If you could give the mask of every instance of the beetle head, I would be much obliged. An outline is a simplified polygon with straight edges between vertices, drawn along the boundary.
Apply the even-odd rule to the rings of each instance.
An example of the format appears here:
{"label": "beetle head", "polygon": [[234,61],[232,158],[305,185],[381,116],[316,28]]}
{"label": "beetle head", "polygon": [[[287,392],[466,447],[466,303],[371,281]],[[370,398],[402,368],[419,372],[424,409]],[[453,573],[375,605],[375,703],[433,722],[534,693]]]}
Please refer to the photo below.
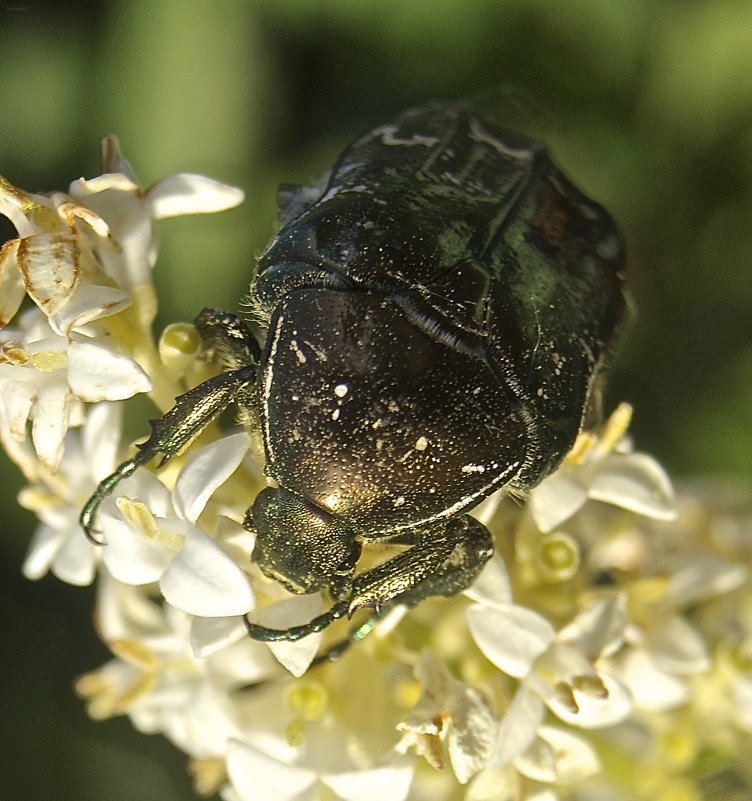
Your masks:
{"label": "beetle head", "polygon": [[256,541],[252,556],[264,574],[278,581],[293,593],[302,594],[314,592],[325,588],[342,586],[342,565],[352,568],[359,554],[359,547],[350,528],[337,518],[286,489],[269,487],[258,494],[245,524],[256,532]]}

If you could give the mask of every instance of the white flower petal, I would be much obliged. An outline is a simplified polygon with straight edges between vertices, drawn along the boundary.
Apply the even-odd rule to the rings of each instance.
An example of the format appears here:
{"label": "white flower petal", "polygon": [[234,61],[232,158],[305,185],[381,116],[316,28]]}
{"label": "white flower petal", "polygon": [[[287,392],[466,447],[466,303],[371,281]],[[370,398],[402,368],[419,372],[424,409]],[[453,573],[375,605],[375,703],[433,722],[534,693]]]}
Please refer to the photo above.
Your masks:
{"label": "white flower petal", "polygon": [[190,643],[193,653],[200,658],[205,658],[225,648],[229,645],[247,636],[247,631],[242,617],[236,616],[228,617],[195,617],[191,622]]}
{"label": "white flower petal", "polygon": [[[506,768],[491,767],[484,770],[475,777],[467,791],[463,797],[463,801],[519,801],[519,792],[520,778],[518,772],[510,766]],[[528,798],[532,801],[532,797]]]}
{"label": "white flower petal", "polygon": [[337,797],[346,801],[400,801],[404,801],[407,797],[413,777],[413,767],[409,765],[376,768],[367,770],[335,774],[325,774],[321,776],[321,781],[336,793]]}
{"label": "white flower petal", "polygon": [[44,576],[49,570],[55,555],[58,551],[66,535],[64,531],[42,524],[36,528],[27,552],[22,568],[24,576],[31,580],[37,580]]}
{"label": "white flower petal", "polygon": [[498,608],[506,608],[512,604],[512,595],[511,586],[503,559],[496,552],[483,568],[475,581],[464,593],[468,597],[482,604]]}
{"label": "white flower petal", "polygon": [[669,521],[674,520],[676,516],[675,499],[672,485],[665,471],[656,460],[646,454],[640,453],[619,454],[613,453],[594,463],[592,467],[592,473],[586,481],[591,498],[629,510],[655,519]]}
{"label": "white flower petal", "polygon": [[43,382],[40,376],[32,369],[16,368],[9,364],[0,364],[0,386],[3,390],[0,394],[0,401],[4,426],[13,438],[20,441],[25,440],[26,426],[33,405],[37,389]]}
{"label": "white flower petal", "polygon": [[105,565],[100,568],[97,584],[97,599],[96,603],[99,634],[105,642],[121,639],[135,638],[139,639],[164,629],[166,620],[165,611],[161,602],[153,598],[151,588],[126,584],[117,580],[111,575]]}
{"label": "white flower petal", "polygon": [[670,579],[665,598],[665,602],[676,607],[681,607],[718,595],[729,592],[742,585],[748,576],[748,569],[742,565],[734,563],[708,552],[685,555],[680,564],[676,566]]}
{"label": "white flower petal", "polygon": [[497,731],[496,721],[491,711],[475,689],[457,681],[449,698],[448,712],[450,719],[450,725],[448,739],[448,751],[453,770],[459,782],[464,785],[487,764],[495,747]]}
{"label": "white flower petal", "polygon": [[752,674],[742,675],[734,684],[733,689],[733,698],[738,722],[747,732],[752,733]]}
{"label": "white flower petal", "polygon": [[26,294],[26,288],[21,278],[16,256],[20,240],[7,241],[0,250],[0,328],[6,326],[15,315],[19,308]]}
{"label": "white flower petal", "polygon": [[[290,596],[260,611],[257,622],[267,627],[277,629],[284,629],[307,623],[322,612],[322,603],[320,594]],[[269,648],[276,659],[293,675],[298,677],[304,674],[317,654],[322,637],[322,633],[315,633],[294,642],[284,641],[268,643]]]}
{"label": "white flower petal", "polygon": [[94,320],[115,314],[131,304],[131,298],[127,293],[118,288],[87,283],[80,283],[65,302],[53,313],[49,315],[49,321],[52,328],[56,333],[67,336],[73,328],[82,326]]}
{"label": "white flower petal", "polygon": [[628,652],[620,666],[620,678],[630,690],[636,707],[649,712],[661,712],[671,710],[686,702],[689,696],[689,691],[686,683],[671,675],[657,669],[644,651],[638,650]]}
{"label": "white flower petal", "polygon": [[247,576],[225,551],[208,535],[194,528],[187,535],[180,551],[172,560],[160,580],[160,588],[165,599],[174,607],[190,614],[208,617],[219,617],[245,614],[253,608],[254,596]]}
{"label": "white flower petal", "polygon": [[587,500],[588,493],[585,487],[571,476],[565,469],[560,469],[542,482],[530,493],[529,508],[534,521],[541,532],[546,533],[552,531],[578,511]]}
{"label": "white flower petal", "polygon": [[70,416],[70,393],[67,386],[61,381],[52,380],[42,385],[39,391],[33,408],[32,439],[36,451],[42,463],[55,473],[58,468],[63,451],[63,441],[68,428]]}
{"label": "white flower petal", "polygon": [[144,585],[158,581],[174,555],[172,551],[157,543],[146,539],[121,519],[108,514],[101,510],[99,516],[99,521],[104,533],[104,544],[102,548],[102,560],[114,578],[127,584]]}
{"label": "white flower petal", "polygon": [[691,674],[703,672],[709,669],[711,662],[702,635],[682,617],[676,616],[655,625],[648,630],[647,643],[650,654],[657,668],[672,674]]}
{"label": "white flower petal", "polygon": [[164,700],[159,697],[159,689],[153,693],[150,700],[155,707],[170,704],[176,705],[175,714],[163,716],[163,734],[178,747],[189,753],[211,754],[217,752],[218,744],[225,744],[230,738],[240,736],[236,711],[231,702],[221,688],[206,680],[194,688],[188,688],[189,696],[180,704],[175,704],[175,690],[167,690],[164,694]]}
{"label": "white flower petal", "polygon": [[152,215],[155,219],[160,219],[188,214],[217,212],[237,206],[244,200],[244,194],[242,190],[201,175],[184,173],[169,176],[152,186],[146,194],[151,205]]}
{"label": "white flower petal", "polygon": [[0,176],[0,214],[6,217],[16,229],[20,237],[32,236],[36,231],[28,217],[29,209],[36,211],[34,207],[36,198],[16,188]]}
{"label": "white flower petal", "polygon": [[536,658],[546,650],[554,639],[555,633],[548,621],[529,609],[518,606],[510,606],[505,609],[498,609],[477,604],[469,607],[467,611],[467,617],[473,639],[485,656],[505,673],[518,678],[524,677],[529,671]]}
{"label": "white flower petal", "polygon": [[189,460],[177,479],[173,495],[175,505],[179,515],[190,522],[195,523],[212,494],[228,479],[241,463],[250,445],[250,439],[247,433],[241,432],[223,438],[205,447]]}
{"label": "white flower petal", "polygon": [[627,623],[627,607],[626,594],[618,593],[609,597],[598,600],[584,607],[577,615],[573,621],[560,631],[558,637],[560,641],[573,644],[582,655],[591,660],[614,653],[622,644],[624,637],[624,630]]}
{"label": "white flower petal", "polygon": [[528,801],[559,801],[559,797],[554,791],[550,790],[544,790],[540,792],[535,792],[530,795]]}
{"label": "white flower petal", "polygon": [[599,677],[608,694],[603,698],[574,689],[574,698],[579,710],[574,712],[569,705],[561,702],[553,693],[546,700],[546,704],[557,717],[564,722],[577,727],[588,729],[601,728],[614,725],[626,719],[632,711],[632,695],[623,684],[607,674],[598,671]]}
{"label": "white flower petal", "polygon": [[[139,188],[130,175],[114,170],[90,179],[79,179],[70,183],[69,194],[82,204],[93,208],[91,201],[93,197],[109,191],[113,197],[121,196],[136,195]],[[124,204],[121,197],[121,206]]]}
{"label": "white flower petal", "polygon": [[152,383],[148,376],[138,364],[127,356],[101,343],[87,342],[71,342],[68,351],[68,379],[71,389],[76,396],[87,402],[95,402],[105,400],[121,400],[151,389]]}
{"label": "white flower petal", "polygon": [[74,586],[87,586],[91,584],[95,576],[96,570],[96,556],[94,546],[83,536],[83,532],[76,526],[74,531],[67,531],[62,546],[54,558],[51,569],[54,575],[61,580]]}
{"label": "white flower petal", "polygon": [[504,767],[515,759],[529,747],[535,739],[538,728],[543,718],[544,712],[544,706],[539,696],[523,683],[503,717],[499,726],[495,751],[491,759],[490,764],[497,768]]}
{"label": "white flower petal", "polygon": [[537,781],[554,784],[566,784],[581,781],[594,774],[599,770],[599,762],[594,750],[584,739],[570,732],[550,726],[540,726],[539,731],[539,739],[528,751],[516,760],[516,765],[523,774]]}
{"label": "white flower petal", "polygon": [[29,295],[47,316],[53,314],[70,296],[79,278],[80,243],[74,235],[60,233],[36,234],[23,240],[17,252],[17,262],[27,288]]}
{"label": "white flower petal", "polygon": [[111,473],[116,465],[121,432],[122,407],[119,403],[101,402],[90,407],[81,435],[82,439],[82,449],[86,456],[89,475],[96,481],[100,481]]}
{"label": "white flower petal", "polygon": [[298,801],[301,795],[313,790],[318,778],[313,771],[281,762],[244,743],[234,741],[230,743],[227,755],[227,769],[230,781],[242,801],[261,801],[265,799],[277,801]]}

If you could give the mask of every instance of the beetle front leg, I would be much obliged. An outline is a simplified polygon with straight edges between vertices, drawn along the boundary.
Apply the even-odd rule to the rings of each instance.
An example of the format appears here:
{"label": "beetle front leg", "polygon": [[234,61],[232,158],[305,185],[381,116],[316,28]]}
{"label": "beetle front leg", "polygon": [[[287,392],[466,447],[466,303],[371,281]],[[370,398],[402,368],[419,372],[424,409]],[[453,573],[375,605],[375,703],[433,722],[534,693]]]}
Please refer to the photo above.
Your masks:
{"label": "beetle front leg", "polygon": [[358,608],[369,607],[377,610],[392,602],[412,606],[432,596],[451,596],[469,587],[493,553],[494,547],[492,538],[485,526],[475,519],[467,515],[459,518],[451,518],[441,524],[443,528],[422,529],[417,543],[401,554],[357,577],[349,600],[348,615],[352,615]]}
{"label": "beetle front leg", "polygon": [[[493,540],[486,527],[470,516],[464,516],[421,530],[417,543],[401,554],[355,578],[350,597],[339,600],[327,611],[305,624],[285,629],[271,629],[245,620],[251,638],[266,642],[294,641],[323,630],[340,618],[352,616],[357,609],[365,607],[373,608],[378,616],[388,604],[402,604],[412,606],[432,596],[451,596],[469,587],[493,553]],[[336,653],[347,648],[352,641],[363,639],[374,627],[374,623],[367,621],[354,629],[349,638],[334,648]]]}
{"label": "beetle front leg", "polygon": [[175,399],[175,405],[163,417],[150,421],[152,432],[148,440],[137,446],[139,450],[137,454],[120,465],[112,474],[101,481],[95,492],[85,505],[80,516],[80,524],[89,539],[96,542],[92,534],[96,513],[102,502],[120,482],[159,454],[163,455],[162,464],[185,449],[202,431],[214,419],[250,384],[256,380],[256,365],[252,364],[240,369],[217,375]]}

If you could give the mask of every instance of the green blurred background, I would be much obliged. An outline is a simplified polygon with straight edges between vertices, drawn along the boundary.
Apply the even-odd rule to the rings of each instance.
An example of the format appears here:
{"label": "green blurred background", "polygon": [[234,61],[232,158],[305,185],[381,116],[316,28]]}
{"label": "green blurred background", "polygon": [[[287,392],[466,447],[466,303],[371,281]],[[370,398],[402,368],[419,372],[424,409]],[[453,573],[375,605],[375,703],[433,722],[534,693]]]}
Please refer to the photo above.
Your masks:
{"label": "green blurred background", "polygon": [[[204,173],[244,187],[247,204],[222,216],[165,221],[161,226],[161,253],[157,274],[162,300],[161,323],[189,319],[205,304],[235,309],[250,277],[253,261],[275,229],[275,185],[314,178],[350,139],[408,106],[434,99],[469,99],[499,122],[545,139],[572,178],[614,213],[626,236],[635,313],[612,373],[609,401],[630,400],[635,406],[633,432],[638,446],[655,454],[679,477],[709,473],[748,482],[752,475],[750,423],[752,388],[752,5],[748,0],[220,0],[119,0],[48,4],[20,1],[0,6],[0,170],[12,183],[32,191],[66,187],[72,178],[97,175],[99,138],[115,132],[144,186],[181,169]],[[0,781],[5,799],[169,800],[193,797],[180,755],[160,738],[137,735],[124,720],[92,724],[69,689],[73,677],[107,659],[90,628],[91,592],[67,587],[50,578],[34,585],[20,577],[19,568],[33,523],[14,509],[18,480],[4,471],[0,526],[2,659]],[[0,226],[0,241],[11,235],[9,226]]]}

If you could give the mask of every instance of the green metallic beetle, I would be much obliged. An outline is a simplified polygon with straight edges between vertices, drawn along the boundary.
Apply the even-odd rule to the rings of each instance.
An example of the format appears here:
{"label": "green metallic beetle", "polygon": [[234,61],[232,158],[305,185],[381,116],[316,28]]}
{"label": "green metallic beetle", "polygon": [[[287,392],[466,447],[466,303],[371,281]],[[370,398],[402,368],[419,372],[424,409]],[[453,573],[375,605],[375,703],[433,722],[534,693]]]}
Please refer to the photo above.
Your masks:
{"label": "green metallic beetle", "polygon": [[[332,608],[307,624],[280,631],[249,623],[250,636],[262,640],[299,639],[364,606],[378,610],[460,592],[472,583],[494,550],[491,535],[468,511],[497,489],[523,494],[558,467],[577,437],[624,315],[622,242],[609,214],[581,192],[556,168],[543,146],[492,125],[464,106],[435,104],[412,110],[356,140],[313,186],[280,190],[281,228],[260,259],[250,293],[255,317],[265,332],[260,346],[245,322],[232,314],[205,309],[195,322],[208,350],[227,369],[179,398],[135,456],[103,482],[82,513],[82,526],[90,533],[98,505],[119,481],[159,453],[167,460],[191,442],[208,422],[233,402],[262,436],[269,487],[258,493],[244,523],[257,536],[253,556],[262,571],[295,593],[331,592]],[[355,574],[363,545],[376,540],[410,546],[377,568]]]}

